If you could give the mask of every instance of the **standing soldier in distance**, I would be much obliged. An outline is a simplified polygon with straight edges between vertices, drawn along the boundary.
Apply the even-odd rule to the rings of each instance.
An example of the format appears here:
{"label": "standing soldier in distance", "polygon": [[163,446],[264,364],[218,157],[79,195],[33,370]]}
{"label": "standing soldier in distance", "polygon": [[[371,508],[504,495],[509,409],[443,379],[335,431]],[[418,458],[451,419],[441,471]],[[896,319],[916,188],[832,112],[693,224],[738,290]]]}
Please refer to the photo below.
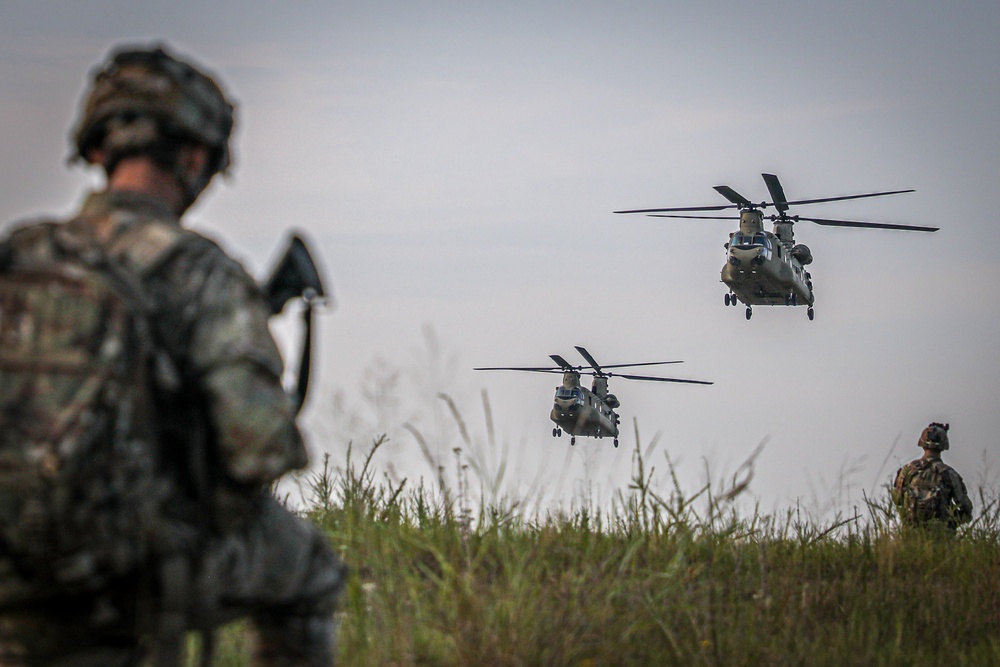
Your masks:
{"label": "standing soldier in distance", "polygon": [[[133,665],[190,629],[214,627],[244,616],[255,634],[254,665],[331,666],[335,651],[334,607],[346,572],[319,529],[290,513],[270,495],[269,486],[287,471],[305,467],[308,458],[295,420],[296,410],[281,385],[282,360],[268,329],[269,309],[254,280],[214,242],[182,227],[181,217],[216,175],[229,167],[233,108],[213,78],[157,47],[120,48],[96,71],[72,137],[74,157],[104,169],[107,188],[91,194],[71,221],[22,226],[11,235],[10,246],[29,245],[42,227],[95,244],[136,277],[154,305],[153,332],[169,353],[181,379],[180,406],[166,415],[167,441],[185,460],[177,466],[178,518],[198,534],[191,552],[170,579],[152,564],[142,573],[115,579],[91,599],[77,594],[0,607],[0,665]],[[21,590],[32,585],[17,568],[6,565],[0,552],[0,590]],[[152,608],[144,594],[156,590],[159,600],[173,598],[172,609]],[[149,587],[149,572],[160,578]]]}
{"label": "standing soldier in distance", "polygon": [[954,532],[958,525],[971,520],[973,505],[960,474],[942,461],[941,452],[949,448],[948,425],[934,422],[922,431],[918,444],[924,451],[923,456],[906,464],[897,471],[892,490],[892,500],[899,509],[902,522],[906,527],[922,527],[943,526]]}

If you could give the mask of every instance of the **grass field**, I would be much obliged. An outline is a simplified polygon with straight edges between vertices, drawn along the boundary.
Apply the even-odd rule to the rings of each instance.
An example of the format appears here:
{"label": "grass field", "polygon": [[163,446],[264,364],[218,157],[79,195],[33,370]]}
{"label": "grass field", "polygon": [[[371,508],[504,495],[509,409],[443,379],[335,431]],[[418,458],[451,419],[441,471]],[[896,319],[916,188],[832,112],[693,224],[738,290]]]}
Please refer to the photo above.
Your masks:
{"label": "grass field", "polygon": [[[328,460],[307,483],[308,516],[326,529],[352,570],[340,614],[340,664],[351,665],[968,665],[1000,665],[1000,507],[996,493],[977,490],[975,519],[954,537],[902,533],[885,498],[868,498],[863,512],[820,524],[793,509],[782,515],[738,512],[732,500],[743,491],[739,485],[719,494],[708,486],[686,498],[678,485],[666,490],[649,488],[650,474],[636,448],[632,483],[620,492],[612,510],[524,516],[516,502],[470,508],[468,488],[390,482],[375,475],[371,461],[379,442],[364,452],[352,452],[342,466]],[[219,664],[244,665],[242,631],[238,627],[224,634]]]}

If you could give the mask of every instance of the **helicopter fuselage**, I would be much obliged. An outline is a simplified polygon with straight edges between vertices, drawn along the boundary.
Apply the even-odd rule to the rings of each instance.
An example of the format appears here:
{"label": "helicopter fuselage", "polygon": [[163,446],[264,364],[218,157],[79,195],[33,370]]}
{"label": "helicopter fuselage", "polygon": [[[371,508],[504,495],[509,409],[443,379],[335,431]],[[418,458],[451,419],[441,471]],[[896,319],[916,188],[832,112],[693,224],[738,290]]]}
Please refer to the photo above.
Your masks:
{"label": "helicopter fuselage", "polygon": [[593,391],[581,386],[579,382],[579,373],[568,371],[564,375],[563,385],[556,388],[550,419],[556,424],[558,428],[573,436],[604,437],[618,437],[618,418],[614,410],[620,404],[614,394],[608,394],[606,378],[595,378],[595,385]]}
{"label": "helicopter fuselage", "polygon": [[809,249],[803,245],[794,245],[791,232],[791,225],[776,224],[774,232],[764,231],[762,223],[762,215],[756,209],[742,212],[740,230],[731,234],[727,245],[727,261],[721,272],[721,279],[739,300],[748,305],[812,305],[814,300],[810,276],[804,266],[813,260]]}

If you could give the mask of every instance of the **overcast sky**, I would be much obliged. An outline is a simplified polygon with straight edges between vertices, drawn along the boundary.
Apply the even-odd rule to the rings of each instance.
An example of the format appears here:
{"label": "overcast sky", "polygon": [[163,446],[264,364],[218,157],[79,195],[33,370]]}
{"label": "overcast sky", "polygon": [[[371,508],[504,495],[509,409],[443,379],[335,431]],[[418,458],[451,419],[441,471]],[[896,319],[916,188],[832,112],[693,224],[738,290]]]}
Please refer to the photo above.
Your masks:
{"label": "overcast sky", "polygon": [[[99,176],[67,164],[68,132],[89,70],[117,43],[161,40],[215,73],[238,106],[234,168],[189,215],[190,225],[219,239],[258,276],[265,274],[289,227],[305,231],[324,268],[337,305],[322,315],[315,381],[304,420],[313,452],[341,464],[349,441],[360,447],[381,430],[392,438],[376,462],[399,476],[431,475],[408,424],[448,457],[462,439],[438,392],[451,394],[480,450],[487,435],[480,391],[488,391],[497,446],[510,455],[505,490],[559,503],[588,487],[601,503],[628,483],[635,418],[644,446],[662,434],[650,457],[662,482],[668,453],[687,488],[727,476],[764,441],[751,491],[767,509],[800,501],[817,509],[846,508],[879,489],[899,464],[919,454],[916,438],[930,420],[952,422],[950,461],[973,487],[998,475],[1000,414],[997,187],[1000,174],[1000,5],[994,2],[613,2],[366,2],[0,2],[0,113],[2,150],[0,220],[72,212]],[[758,307],[748,323],[741,308],[725,308],[719,276],[731,223],[613,215],[616,209],[726,203],[711,187],[725,183],[754,201],[768,198],[760,172],[777,173],[790,200],[913,187],[915,194],[798,208],[800,214],[940,226],[936,235],[796,225],[796,240],[812,248],[817,319],[808,322],[804,308]],[[716,382],[707,387],[612,381],[627,432],[618,451],[606,440],[553,438],[547,417],[557,376],[472,372],[474,366],[546,364],[551,353],[577,361],[573,345],[585,345],[602,364],[681,359],[670,374]],[[290,359],[295,359],[295,320],[286,316],[275,329]]]}

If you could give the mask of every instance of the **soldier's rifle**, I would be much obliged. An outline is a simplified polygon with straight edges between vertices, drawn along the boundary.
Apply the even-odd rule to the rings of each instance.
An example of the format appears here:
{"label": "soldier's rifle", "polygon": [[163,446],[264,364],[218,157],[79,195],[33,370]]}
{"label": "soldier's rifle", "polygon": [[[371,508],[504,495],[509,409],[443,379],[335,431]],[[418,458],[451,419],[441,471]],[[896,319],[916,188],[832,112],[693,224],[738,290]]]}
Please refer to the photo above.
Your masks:
{"label": "soldier's rifle", "polygon": [[291,232],[286,249],[277,261],[268,279],[260,285],[274,316],[280,314],[288,302],[294,299],[301,299],[303,303],[302,316],[302,338],[297,380],[291,393],[297,412],[304,404],[310,377],[313,340],[314,307],[328,303],[320,272],[305,241],[298,233]]}

